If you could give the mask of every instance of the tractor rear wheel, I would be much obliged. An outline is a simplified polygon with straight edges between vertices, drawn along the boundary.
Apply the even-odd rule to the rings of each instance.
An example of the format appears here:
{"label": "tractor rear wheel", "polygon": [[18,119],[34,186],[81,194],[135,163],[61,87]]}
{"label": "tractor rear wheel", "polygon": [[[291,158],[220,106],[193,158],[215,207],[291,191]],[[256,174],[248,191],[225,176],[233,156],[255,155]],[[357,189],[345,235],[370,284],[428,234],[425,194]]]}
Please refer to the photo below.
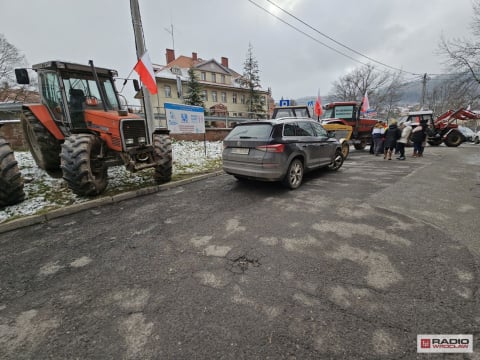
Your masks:
{"label": "tractor rear wheel", "polygon": [[73,134],[66,138],[61,150],[61,166],[63,173],[63,177],[72,191],[79,196],[96,196],[104,191],[108,183],[108,168],[105,163],[101,158],[103,141],[100,138],[92,134]]}
{"label": "tractor rear wheel", "polygon": [[450,131],[444,141],[445,145],[449,147],[457,147],[463,142],[462,135],[459,131],[453,130],[454,131]]}
{"label": "tractor rear wheel", "polygon": [[9,143],[2,137],[0,137],[0,208],[22,202],[25,198],[24,187],[24,183],[12,150]]}
{"label": "tractor rear wheel", "polygon": [[57,178],[61,177],[60,158],[61,144],[34,115],[30,110],[24,109],[21,114],[21,120],[24,133],[32,155],[37,165],[51,176]]}
{"label": "tractor rear wheel", "polygon": [[160,161],[159,165],[155,167],[154,181],[158,184],[165,183],[170,181],[172,176],[172,146],[171,139],[168,135],[162,134],[153,134],[153,144],[157,160],[161,160]]}

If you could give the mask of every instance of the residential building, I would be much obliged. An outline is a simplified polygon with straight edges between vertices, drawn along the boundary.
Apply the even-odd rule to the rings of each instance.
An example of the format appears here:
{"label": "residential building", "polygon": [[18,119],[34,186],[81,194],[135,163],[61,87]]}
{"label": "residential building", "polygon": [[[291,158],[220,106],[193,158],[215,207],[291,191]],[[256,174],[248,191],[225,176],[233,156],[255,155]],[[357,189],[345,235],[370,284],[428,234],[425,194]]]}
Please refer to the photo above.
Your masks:
{"label": "residential building", "polygon": [[[157,112],[163,113],[164,103],[174,103],[183,104],[182,94],[186,94],[187,90],[186,85],[189,79],[188,71],[192,67],[203,90],[203,100],[205,105],[206,115],[234,118],[249,118],[248,106],[249,90],[240,85],[241,75],[229,67],[229,59],[223,56],[219,63],[216,59],[204,60],[200,59],[194,51],[190,57],[182,55],[177,58],[173,49],[166,49],[166,66],[153,65],[159,94],[151,97],[152,104]],[[269,104],[271,103],[270,92],[263,89],[259,89],[265,115],[269,113]],[[253,113],[253,119],[259,116]]]}

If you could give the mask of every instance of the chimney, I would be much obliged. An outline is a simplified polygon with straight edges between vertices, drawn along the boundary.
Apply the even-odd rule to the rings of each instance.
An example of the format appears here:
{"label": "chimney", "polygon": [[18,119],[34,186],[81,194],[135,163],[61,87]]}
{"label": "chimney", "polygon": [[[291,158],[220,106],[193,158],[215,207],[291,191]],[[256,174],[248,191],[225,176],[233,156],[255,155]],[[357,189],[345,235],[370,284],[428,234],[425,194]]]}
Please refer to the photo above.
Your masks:
{"label": "chimney", "polygon": [[198,60],[197,53],[196,52],[192,52],[192,59],[193,61],[197,61]]}
{"label": "chimney", "polygon": [[173,61],[175,60],[175,51],[172,49],[166,49],[166,64],[168,64]]}
{"label": "chimney", "polygon": [[221,62],[222,66],[223,66],[227,68],[229,67],[228,64],[228,58],[226,57],[221,57]]}

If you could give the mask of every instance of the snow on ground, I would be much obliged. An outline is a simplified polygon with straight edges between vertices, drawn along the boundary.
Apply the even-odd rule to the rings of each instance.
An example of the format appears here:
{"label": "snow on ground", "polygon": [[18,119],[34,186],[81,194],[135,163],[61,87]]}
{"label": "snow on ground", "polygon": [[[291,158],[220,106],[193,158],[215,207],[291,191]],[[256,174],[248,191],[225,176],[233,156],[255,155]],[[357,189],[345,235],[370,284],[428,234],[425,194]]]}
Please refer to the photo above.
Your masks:
{"label": "snow on ground", "polygon": [[[44,171],[38,168],[30,153],[31,152],[15,152],[16,159],[25,182],[24,190],[26,194],[26,200],[22,203],[4,208],[0,210],[0,223],[11,219],[41,213],[53,209],[90,200],[90,198],[79,197],[72,193],[61,178],[52,178]],[[220,169],[221,165],[222,142],[173,141],[172,145],[173,161],[173,181],[194,174],[203,173]],[[123,165],[108,169],[109,181],[106,191],[100,196],[109,196],[130,190],[155,185],[152,174],[152,169],[134,173],[128,172]]]}

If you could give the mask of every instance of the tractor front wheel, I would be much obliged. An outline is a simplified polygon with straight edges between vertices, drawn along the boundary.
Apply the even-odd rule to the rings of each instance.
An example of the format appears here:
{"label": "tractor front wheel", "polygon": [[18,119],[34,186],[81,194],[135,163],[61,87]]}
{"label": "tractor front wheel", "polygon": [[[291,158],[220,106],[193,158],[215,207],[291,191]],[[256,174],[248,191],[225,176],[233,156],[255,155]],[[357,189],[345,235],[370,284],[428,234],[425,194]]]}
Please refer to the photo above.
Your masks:
{"label": "tractor front wheel", "polygon": [[24,187],[24,183],[12,150],[9,143],[2,137],[0,137],[0,208],[22,202],[25,198]]}
{"label": "tractor front wheel", "polygon": [[61,177],[60,158],[61,144],[34,115],[30,110],[24,109],[21,114],[21,120],[24,133],[32,155],[37,165],[51,176],[57,178]]}
{"label": "tractor front wheel", "polygon": [[346,159],[348,157],[350,149],[350,145],[349,145],[348,141],[344,141],[341,145],[341,150],[343,157],[343,159]]}
{"label": "tractor front wheel", "polygon": [[440,138],[433,138],[428,140],[427,139],[427,143],[432,146],[438,146],[444,141]]}
{"label": "tractor front wheel", "polygon": [[101,157],[103,141],[100,138],[92,134],[73,134],[66,138],[61,150],[61,166],[63,173],[63,177],[72,191],[79,196],[96,196],[104,191],[108,183],[108,169],[105,163]]}
{"label": "tractor front wheel", "polygon": [[160,160],[158,165],[155,168],[154,179],[157,184],[165,183],[170,181],[172,176],[172,146],[171,139],[169,135],[163,134],[153,134],[153,143],[155,154],[157,158],[156,161]]}
{"label": "tractor front wheel", "polygon": [[367,145],[365,140],[362,140],[358,143],[354,143],[354,148],[357,150],[361,150],[365,149],[366,145]]}

